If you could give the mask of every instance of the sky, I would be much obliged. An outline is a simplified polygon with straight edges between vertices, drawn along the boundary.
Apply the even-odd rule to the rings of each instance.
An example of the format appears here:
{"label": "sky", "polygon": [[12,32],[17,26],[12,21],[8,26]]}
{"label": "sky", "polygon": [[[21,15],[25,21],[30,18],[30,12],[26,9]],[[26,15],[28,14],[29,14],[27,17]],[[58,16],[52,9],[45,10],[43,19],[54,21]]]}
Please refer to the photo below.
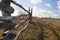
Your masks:
{"label": "sky", "polygon": [[[41,17],[46,18],[60,18],[60,7],[59,3],[60,5],[60,0],[13,0],[15,1],[19,4],[21,5],[28,10],[29,7],[33,8],[33,16],[36,17],[43,18]],[[14,16],[21,14],[20,11],[21,13],[21,9],[17,6],[11,3],[11,5],[15,10],[15,12],[11,15]],[[1,16],[1,11],[0,14]]]}

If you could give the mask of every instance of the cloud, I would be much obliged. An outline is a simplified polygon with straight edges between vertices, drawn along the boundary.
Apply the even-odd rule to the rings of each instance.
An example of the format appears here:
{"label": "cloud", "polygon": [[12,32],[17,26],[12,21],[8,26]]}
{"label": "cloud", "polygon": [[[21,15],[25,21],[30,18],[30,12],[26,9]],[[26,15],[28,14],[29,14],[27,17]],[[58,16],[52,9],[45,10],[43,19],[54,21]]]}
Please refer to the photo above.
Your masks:
{"label": "cloud", "polygon": [[60,11],[60,0],[58,1],[57,2],[57,6]]}
{"label": "cloud", "polygon": [[58,12],[59,16],[57,17],[60,17],[60,0],[58,0],[57,3]]}
{"label": "cloud", "polygon": [[28,0],[33,4],[37,4],[42,2],[42,0]]}
{"label": "cloud", "polygon": [[33,7],[33,16],[40,17],[41,19],[41,17],[45,18],[49,18],[49,17],[53,18],[57,18],[58,16],[56,13],[50,10],[43,9],[35,7]]}
{"label": "cloud", "polygon": [[23,13],[23,9],[22,9],[19,7],[11,3],[11,6],[15,9],[13,14],[10,15],[15,16],[17,16],[22,14]]}
{"label": "cloud", "polygon": [[52,7],[52,5],[48,3],[48,4],[45,5],[48,7]]}
{"label": "cloud", "polygon": [[1,17],[2,15],[1,12],[2,13],[0,9],[0,15]]}

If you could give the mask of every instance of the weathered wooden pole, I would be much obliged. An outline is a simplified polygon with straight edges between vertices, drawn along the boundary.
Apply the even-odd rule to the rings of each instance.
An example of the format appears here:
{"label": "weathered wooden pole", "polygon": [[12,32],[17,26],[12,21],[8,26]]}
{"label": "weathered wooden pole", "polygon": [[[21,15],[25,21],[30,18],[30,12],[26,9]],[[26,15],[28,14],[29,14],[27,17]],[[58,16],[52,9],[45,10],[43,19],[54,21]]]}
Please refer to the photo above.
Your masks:
{"label": "weathered wooden pole", "polygon": [[33,9],[30,9],[29,7],[29,14],[30,24],[32,21],[32,15]]}
{"label": "weathered wooden pole", "polygon": [[31,23],[32,21],[32,17],[33,9],[31,7],[31,15],[30,13],[31,19]]}

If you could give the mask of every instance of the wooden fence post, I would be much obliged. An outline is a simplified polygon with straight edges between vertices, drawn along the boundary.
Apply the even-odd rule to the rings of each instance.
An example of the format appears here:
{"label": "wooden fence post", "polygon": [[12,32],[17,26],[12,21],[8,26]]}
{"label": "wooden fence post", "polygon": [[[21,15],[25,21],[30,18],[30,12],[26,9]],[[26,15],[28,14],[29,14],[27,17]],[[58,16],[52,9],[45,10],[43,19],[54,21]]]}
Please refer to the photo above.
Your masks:
{"label": "wooden fence post", "polygon": [[30,9],[29,7],[29,16],[30,24],[32,21],[32,15],[33,9]]}

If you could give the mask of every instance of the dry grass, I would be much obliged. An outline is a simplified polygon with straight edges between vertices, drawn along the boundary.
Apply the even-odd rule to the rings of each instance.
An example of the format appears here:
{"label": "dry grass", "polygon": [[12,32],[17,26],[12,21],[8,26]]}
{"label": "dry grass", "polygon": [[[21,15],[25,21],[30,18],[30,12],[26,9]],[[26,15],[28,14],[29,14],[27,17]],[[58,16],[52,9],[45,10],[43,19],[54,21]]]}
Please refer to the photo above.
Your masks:
{"label": "dry grass", "polygon": [[[43,19],[34,17],[32,20],[32,24],[31,22],[30,24],[24,32],[23,32],[18,40],[60,40],[60,20],[58,19]],[[23,24],[16,30],[15,31],[15,32],[13,33],[18,34],[18,31],[22,29],[26,23],[26,22]],[[13,21],[17,24],[20,20],[21,21],[22,20],[18,19]],[[0,36],[1,34],[1,28],[0,30]]]}

